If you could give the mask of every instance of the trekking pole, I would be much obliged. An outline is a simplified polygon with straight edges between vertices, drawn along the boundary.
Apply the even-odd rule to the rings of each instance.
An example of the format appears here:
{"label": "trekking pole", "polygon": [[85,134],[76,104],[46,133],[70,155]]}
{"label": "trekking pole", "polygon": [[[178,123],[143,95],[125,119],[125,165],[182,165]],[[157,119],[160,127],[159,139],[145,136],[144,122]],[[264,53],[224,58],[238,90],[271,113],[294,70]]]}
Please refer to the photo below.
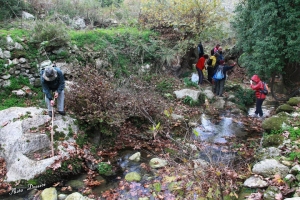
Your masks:
{"label": "trekking pole", "polygon": [[[52,158],[54,156],[53,141],[54,129],[53,131],[54,123],[54,106],[52,106],[52,118],[51,133],[51,144]],[[55,104],[55,97],[53,101],[54,101]]]}

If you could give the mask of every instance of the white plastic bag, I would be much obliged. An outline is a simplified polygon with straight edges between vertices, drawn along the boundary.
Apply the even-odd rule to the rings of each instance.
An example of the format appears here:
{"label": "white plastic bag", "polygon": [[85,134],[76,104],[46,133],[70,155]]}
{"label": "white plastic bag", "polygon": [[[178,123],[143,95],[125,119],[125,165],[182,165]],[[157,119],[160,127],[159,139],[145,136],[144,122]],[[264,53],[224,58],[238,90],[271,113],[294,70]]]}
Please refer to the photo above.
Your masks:
{"label": "white plastic bag", "polygon": [[191,79],[192,82],[198,83],[199,79],[199,77],[197,73],[193,73]]}

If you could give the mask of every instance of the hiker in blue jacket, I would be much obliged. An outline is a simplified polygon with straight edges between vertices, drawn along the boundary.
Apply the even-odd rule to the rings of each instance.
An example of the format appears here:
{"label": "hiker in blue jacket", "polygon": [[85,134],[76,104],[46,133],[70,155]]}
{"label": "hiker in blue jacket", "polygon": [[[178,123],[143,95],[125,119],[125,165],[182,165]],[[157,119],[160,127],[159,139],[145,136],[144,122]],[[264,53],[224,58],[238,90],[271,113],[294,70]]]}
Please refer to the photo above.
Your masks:
{"label": "hiker in blue jacket", "polygon": [[215,95],[218,95],[219,97],[223,97],[223,93],[226,77],[226,73],[227,71],[232,69],[236,64],[237,63],[233,63],[233,64],[229,66],[230,65],[224,65],[225,61],[223,60],[221,60],[220,63],[221,64],[217,66],[214,71],[214,75],[218,70],[218,69],[222,68],[222,73],[223,71],[224,76],[223,78],[219,80],[215,80],[215,90],[214,88]]}
{"label": "hiker in blue jacket", "polygon": [[[44,69],[46,70],[41,71],[40,77],[43,90],[43,93],[45,93],[45,101],[47,105],[48,110],[48,114],[51,118],[52,116],[52,108],[56,102],[53,100],[57,98],[57,103],[58,113],[62,115],[65,115],[64,106],[64,94],[65,82],[64,77],[62,72],[59,68],[55,67],[48,67]],[[54,97],[53,99],[52,92],[54,92]]]}

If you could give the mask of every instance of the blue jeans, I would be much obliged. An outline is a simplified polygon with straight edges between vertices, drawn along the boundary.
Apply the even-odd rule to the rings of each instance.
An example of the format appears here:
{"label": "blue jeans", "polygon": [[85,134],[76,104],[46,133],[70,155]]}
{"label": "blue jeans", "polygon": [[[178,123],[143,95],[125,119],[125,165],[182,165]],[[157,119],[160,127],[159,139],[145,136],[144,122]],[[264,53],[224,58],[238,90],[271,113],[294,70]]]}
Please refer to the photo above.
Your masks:
{"label": "blue jeans", "polygon": [[[61,90],[63,91],[59,94],[57,99],[56,100],[57,107],[58,111],[64,111],[64,90]],[[48,110],[48,111],[52,111],[52,106],[50,105],[50,101],[45,95],[45,100]]]}
{"label": "blue jeans", "polygon": [[200,69],[196,67],[196,68],[198,72],[199,79],[198,84],[202,84],[203,82],[203,73],[201,69],[200,71]]}

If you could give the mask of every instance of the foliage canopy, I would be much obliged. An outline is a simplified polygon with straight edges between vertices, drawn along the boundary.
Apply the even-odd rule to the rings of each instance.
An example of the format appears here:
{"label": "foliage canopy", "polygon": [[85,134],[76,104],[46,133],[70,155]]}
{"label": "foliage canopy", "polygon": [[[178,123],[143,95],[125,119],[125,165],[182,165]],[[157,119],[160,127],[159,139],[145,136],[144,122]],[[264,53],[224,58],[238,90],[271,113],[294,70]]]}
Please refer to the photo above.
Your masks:
{"label": "foliage canopy", "polygon": [[263,78],[270,77],[272,73],[281,73],[283,68],[289,63],[298,62],[298,56],[300,52],[300,39],[299,35],[300,25],[300,0],[292,0],[288,1],[284,0],[248,0],[240,2],[236,9],[236,15],[232,25],[236,29],[237,47],[244,52],[240,59],[251,75],[255,73],[261,75]]}
{"label": "foliage canopy", "polygon": [[[140,18],[140,22],[146,26],[151,27],[173,27],[179,30],[185,34],[192,36],[209,37],[209,35],[214,34],[221,31],[217,27],[218,24],[228,18],[224,10],[220,5],[220,0],[215,0],[211,1],[207,0],[193,0],[191,1],[173,0],[158,1],[154,0],[142,0],[142,8]],[[211,34],[206,34],[209,32]]]}

